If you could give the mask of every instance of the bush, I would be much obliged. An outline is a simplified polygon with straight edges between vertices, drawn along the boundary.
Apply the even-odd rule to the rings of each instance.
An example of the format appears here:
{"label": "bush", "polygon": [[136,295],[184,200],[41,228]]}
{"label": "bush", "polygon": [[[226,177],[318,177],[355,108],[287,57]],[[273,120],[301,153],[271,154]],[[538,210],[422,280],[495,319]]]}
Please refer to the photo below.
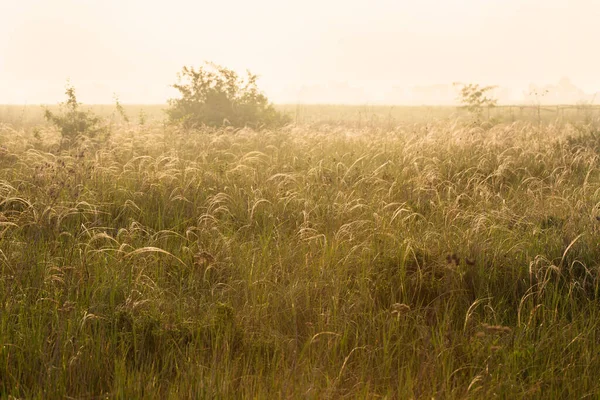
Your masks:
{"label": "bush", "polygon": [[45,119],[60,129],[61,135],[63,140],[63,144],[73,145],[87,138],[91,139],[108,133],[108,128],[102,124],[102,119],[94,114],[90,111],[81,111],[79,108],[80,104],[77,100],[74,87],[67,85],[65,94],[68,96],[66,102],[59,104],[62,112],[60,115],[55,114],[48,109],[45,110]]}
{"label": "bush", "polygon": [[202,126],[218,127],[223,126],[263,128],[280,126],[289,122],[288,117],[276,111],[263,93],[260,92],[256,84],[257,76],[248,72],[245,79],[240,78],[237,73],[227,68],[211,63],[206,63],[204,67],[196,69],[192,67],[184,67],[179,75],[179,83],[172,85],[181,93],[181,98],[169,100],[169,108],[167,112],[171,123],[180,123],[187,128]]}
{"label": "bush", "polygon": [[455,85],[461,85],[460,94],[460,102],[462,103],[462,107],[467,109],[471,113],[478,119],[480,119],[484,108],[488,108],[488,119],[489,117],[489,109],[497,105],[497,99],[491,96],[491,92],[498,87],[494,86],[486,86],[482,87],[477,84],[463,84],[455,83]]}

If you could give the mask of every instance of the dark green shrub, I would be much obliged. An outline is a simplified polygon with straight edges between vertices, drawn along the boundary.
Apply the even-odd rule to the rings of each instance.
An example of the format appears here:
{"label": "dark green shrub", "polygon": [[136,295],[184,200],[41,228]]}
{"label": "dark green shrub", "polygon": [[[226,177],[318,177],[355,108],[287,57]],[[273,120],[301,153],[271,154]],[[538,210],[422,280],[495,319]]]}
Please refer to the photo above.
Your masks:
{"label": "dark green shrub", "polygon": [[276,127],[288,123],[289,119],[275,110],[266,97],[257,87],[257,76],[248,72],[245,79],[240,78],[237,73],[227,68],[211,63],[207,63],[202,67],[196,69],[192,67],[184,67],[179,75],[179,83],[172,85],[181,93],[181,98],[169,100],[169,108],[167,112],[171,123],[179,123],[188,128],[203,126],[217,127],[224,126],[261,128],[266,127]]}

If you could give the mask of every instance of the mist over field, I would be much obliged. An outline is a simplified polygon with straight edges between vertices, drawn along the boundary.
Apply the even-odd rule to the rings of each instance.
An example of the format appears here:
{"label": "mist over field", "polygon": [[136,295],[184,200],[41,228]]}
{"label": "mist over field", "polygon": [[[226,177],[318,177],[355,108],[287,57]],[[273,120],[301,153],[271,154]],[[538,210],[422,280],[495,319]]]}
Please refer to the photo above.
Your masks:
{"label": "mist over field", "polygon": [[182,66],[212,61],[242,73],[247,69],[260,75],[260,86],[275,103],[446,105],[456,101],[456,96],[448,92],[454,82],[498,85],[501,89],[498,94],[502,104],[531,103],[531,90],[553,84],[560,89],[549,94],[554,104],[568,104],[590,100],[600,89],[598,70],[600,59],[591,38],[600,37],[600,5],[594,0],[490,0],[413,1],[375,0],[280,2],[274,0],[211,2],[176,0],[168,4],[135,0],[118,1],[25,0],[0,4],[0,99],[0,104],[53,104],[61,97],[66,79],[78,88],[82,102],[89,104],[111,104],[115,92],[125,104],[163,104],[176,93],[169,87]]}
{"label": "mist over field", "polygon": [[374,399],[567,399],[600,397],[600,138],[600,59],[593,39],[599,37],[600,3],[590,0],[480,0],[244,2],[23,0],[0,5],[0,399],[227,399],[231,398]]}

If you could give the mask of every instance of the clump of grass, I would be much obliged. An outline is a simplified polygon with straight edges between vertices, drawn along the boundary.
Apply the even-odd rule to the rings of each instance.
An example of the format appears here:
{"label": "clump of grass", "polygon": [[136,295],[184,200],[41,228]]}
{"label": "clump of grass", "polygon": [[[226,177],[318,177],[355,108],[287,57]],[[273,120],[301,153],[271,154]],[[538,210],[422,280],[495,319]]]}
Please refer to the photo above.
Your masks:
{"label": "clump of grass", "polygon": [[596,349],[600,255],[597,188],[600,178],[596,140],[574,140],[570,125],[552,127],[552,135],[530,147],[540,132],[527,122],[481,128],[450,121],[422,124],[399,125],[396,129],[351,130],[346,126],[294,126],[267,132],[211,130],[211,134],[184,135],[155,124],[115,130],[110,139],[93,149],[60,152],[51,131],[40,135],[0,127],[0,319],[0,396],[21,398],[108,397],[136,398],[269,397],[352,398],[479,398],[487,396],[538,398],[598,396],[600,386],[593,372],[600,367]]}

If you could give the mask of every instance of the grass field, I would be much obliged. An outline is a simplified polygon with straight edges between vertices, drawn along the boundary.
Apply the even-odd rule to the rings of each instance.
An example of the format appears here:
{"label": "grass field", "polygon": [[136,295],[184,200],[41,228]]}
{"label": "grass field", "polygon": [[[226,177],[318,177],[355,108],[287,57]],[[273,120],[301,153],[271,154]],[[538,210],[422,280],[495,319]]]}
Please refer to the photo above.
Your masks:
{"label": "grass field", "polygon": [[547,122],[516,121],[478,126],[454,119],[432,117],[428,120],[374,124],[323,123],[294,125],[274,131],[231,130],[184,132],[153,121],[144,126],[115,124],[110,140],[95,147],[57,151],[60,134],[46,126],[33,130],[0,125],[0,398],[60,398],[317,398],[453,399],[458,398],[598,398],[600,361],[600,137],[595,120]]}
{"label": "grass field", "polygon": [[[321,105],[299,104],[275,104],[276,109],[290,116],[294,123],[305,125],[332,125],[350,127],[357,129],[372,128],[380,128],[391,130],[399,125],[416,124],[423,124],[443,119],[471,118],[468,111],[460,107],[450,106],[396,106],[374,105]],[[505,105],[484,110],[484,118],[489,118],[496,123],[501,122],[509,123],[520,121],[535,123],[558,124],[570,123],[587,124],[600,118],[600,106],[588,104],[543,106],[530,105]],[[44,106],[36,105],[0,105],[0,122],[8,123],[15,129],[30,130],[41,125],[45,125],[44,113],[45,107],[56,113],[59,107],[55,105]],[[160,123],[167,118],[165,111],[169,107],[165,105],[123,105],[124,110],[133,123],[139,123],[139,117],[142,112],[147,122]],[[82,106],[107,120],[117,123],[121,121],[114,104]]]}

